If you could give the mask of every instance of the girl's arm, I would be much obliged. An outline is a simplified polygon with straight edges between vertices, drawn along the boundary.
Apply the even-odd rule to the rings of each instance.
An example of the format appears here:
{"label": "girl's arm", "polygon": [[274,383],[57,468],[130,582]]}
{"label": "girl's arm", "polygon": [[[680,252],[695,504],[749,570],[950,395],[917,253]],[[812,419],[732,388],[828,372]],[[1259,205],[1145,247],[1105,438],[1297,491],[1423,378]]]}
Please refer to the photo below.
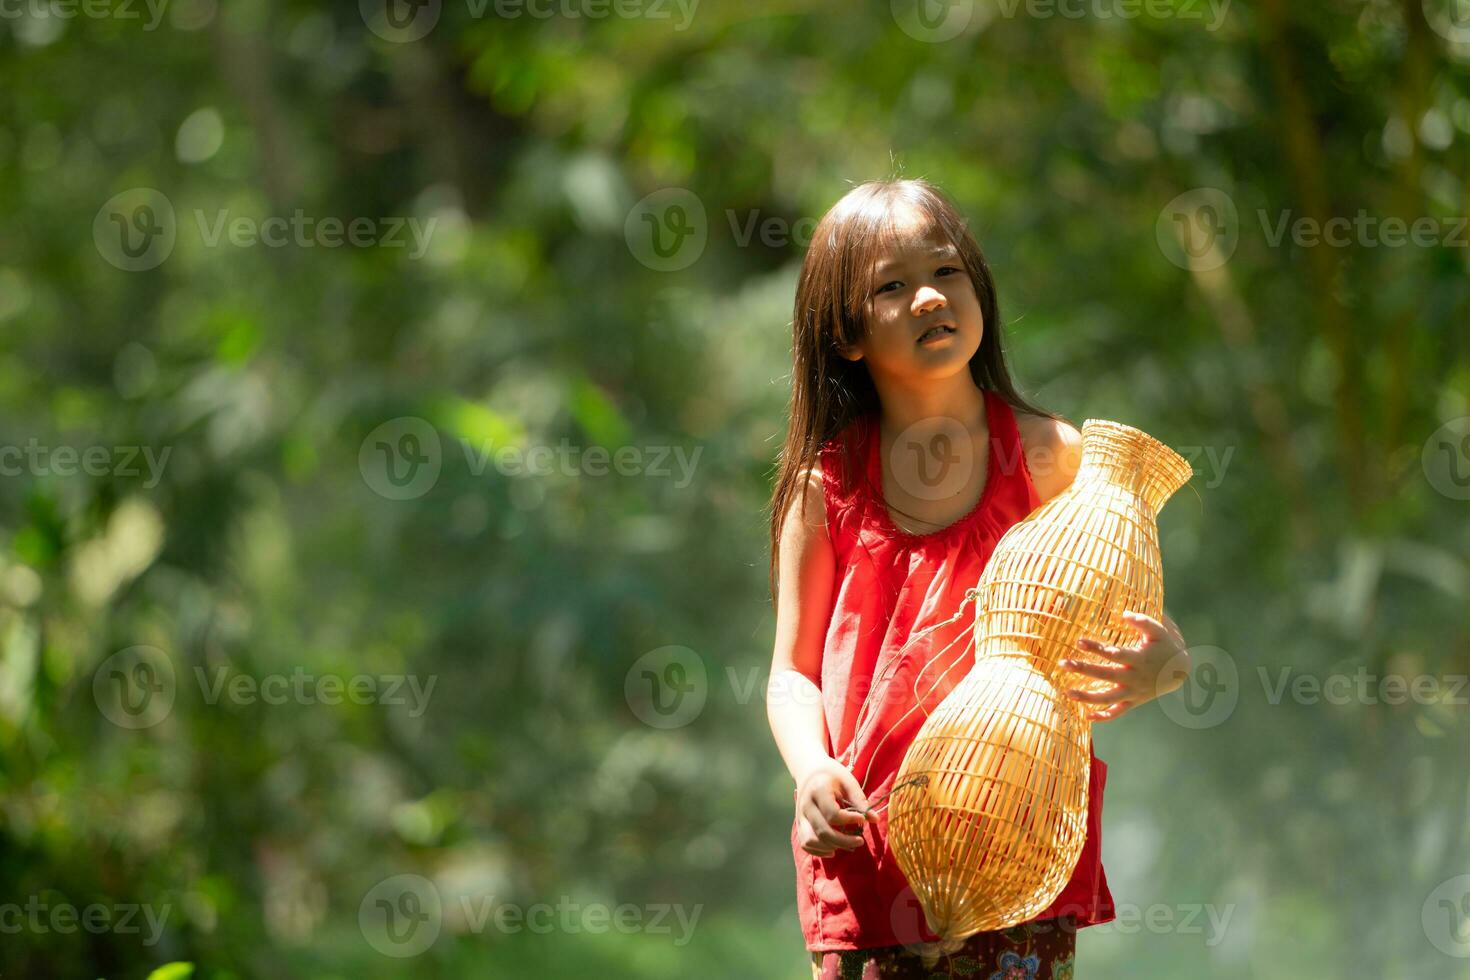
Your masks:
{"label": "girl's arm", "polygon": [[1017,423],[1033,484],[1042,505],[1070,486],[1080,467],[1082,440],[1080,432],[1068,422],[1017,412]]}
{"label": "girl's arm", "polygon": [[820,688],[820,673],[826,629],[830,615],[835,574],[833,549],[827,532],[821,472],[815,467],[807,472],[803,494],[792,503],[783,522],[779,548],[777,622],[770,681],[767,692],[767,714],[775,740],[790,774],[799,787],[814,765],[830,761],[826,723]]}
{"label": "girl's arm", "polygon": [[831,611],[835,571],[834,555],[827,529],[821,473],[815,466],[805,474],[802,495],[793,502],[783,520],[779,545],[777,626],[767,704],[768,719],[781,755],[796,784],[795,798],[798,842],[807,853],[830,858],[839,849],[852,850],[864,845],[863,838],[840,828],[854,829],[877,817],[870,812],[864,792],[850,771],[830,756],[820,681],[824,642]]}

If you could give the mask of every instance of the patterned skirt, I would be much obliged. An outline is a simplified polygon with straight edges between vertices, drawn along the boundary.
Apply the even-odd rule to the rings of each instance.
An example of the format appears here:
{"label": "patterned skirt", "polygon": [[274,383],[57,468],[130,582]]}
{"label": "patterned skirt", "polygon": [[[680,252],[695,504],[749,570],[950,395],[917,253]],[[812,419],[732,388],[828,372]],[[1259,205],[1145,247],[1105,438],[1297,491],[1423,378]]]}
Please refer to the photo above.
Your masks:
{"label": "patterned skirt", "polygon": [[979,980],[1073,980],[1076,930],[1074,918],[1070,916],[1024,923],[1005,930],[979,933],[968,938],[958,950],[942,956],[931,966],[926,966],[917,947],[895,946],[870,949],[819,952],[810,952],[813,980],[903,980],[907,978],[964,977]]}

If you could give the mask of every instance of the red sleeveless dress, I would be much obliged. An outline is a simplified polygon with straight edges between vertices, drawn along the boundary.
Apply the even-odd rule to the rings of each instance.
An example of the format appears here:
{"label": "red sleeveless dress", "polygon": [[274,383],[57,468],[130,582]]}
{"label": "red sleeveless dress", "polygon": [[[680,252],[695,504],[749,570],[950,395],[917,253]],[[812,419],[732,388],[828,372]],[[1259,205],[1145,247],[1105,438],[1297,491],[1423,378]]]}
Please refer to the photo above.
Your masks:
{"label": "red sleeveless dress", "polygon": [[[913,535],[896,528],[883,501],[877,415],[859,417],[820,450],[828,531],[835,553],[834,601],[823,654],[821,685],[831,754],[853,772],[869,799],[890,790],[907,749],[927,716],[973,665],[974,604],[953,624],[933,631],[904,648],[911,635],[954,616],[967,590],[975,586],[1000,536],[1040,504],[1029,473],[1013,411],[1001,397],[988,390],[984,393],[990,437],[987,477],[980,500],[967,516],[931,534]],[[790,832],[796,867],[798,912],[809,951],[864,949],[935,940],[887,842],[887,806],[880,808],[877,821],[864,826],[865,846],[821,859],[799,847],[795,818]],[[1052,906],[1033,921],[1072,914],[1078,927],[1100,924],[1116,917],[1101,862],[1101,809],[1107,766],[1092,753],[1086,842],[1071,878]],[[855,479],[846,480],[848,457]]]}

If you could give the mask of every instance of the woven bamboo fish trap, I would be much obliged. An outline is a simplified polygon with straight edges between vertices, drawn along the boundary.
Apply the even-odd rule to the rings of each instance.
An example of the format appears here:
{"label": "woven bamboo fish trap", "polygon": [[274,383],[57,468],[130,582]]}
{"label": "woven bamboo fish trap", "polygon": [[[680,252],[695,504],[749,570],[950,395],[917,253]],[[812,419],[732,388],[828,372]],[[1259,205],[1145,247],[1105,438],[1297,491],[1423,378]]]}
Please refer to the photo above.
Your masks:
{"label": "woven bamboo fish trap", "polygon": [[1071,487],[1012,527],[998,542],[976,589],[975,658],[969,673],[934,708],[907,751],[889,802],[889,842],[943,951],[953,950],[974,933],[1003,929],[1032,919],[1052,905],[1073,872],[1086,838],[1091,734],[1083,706],[1060,693],[1069,688],[1101,692],[1112,684],[1063,669],[1060,660],[1113,663],[1076,647],[1076,639],[1089,636],[1109,645],[1131,645],[1137,638],[1118,616],[1128,608],[1159,619],[1163,611],[1163,584],[1156,517],[1164,502],[1193,475],[1191,467],[1180,455],[1140,430],[1106,420],[1086,420],[1082,430],[1082,459]]}

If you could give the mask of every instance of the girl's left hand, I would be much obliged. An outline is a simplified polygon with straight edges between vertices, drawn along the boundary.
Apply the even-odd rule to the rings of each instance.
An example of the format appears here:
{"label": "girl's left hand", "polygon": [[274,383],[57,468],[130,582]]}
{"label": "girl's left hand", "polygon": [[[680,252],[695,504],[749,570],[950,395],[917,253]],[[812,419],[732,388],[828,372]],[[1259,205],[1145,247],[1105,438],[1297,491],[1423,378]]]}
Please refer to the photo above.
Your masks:
{"label": "girl's left hand", "polygon": [[1063,692],[1070,698],[1084,704],[1105,706],[1101,710],[1085,712],[1089,722],[1112,720],[1135,708],[1182,686],[1190,671],[1189,655],[1177,626],[1165,614],[1164,623],[1139,613],[1128,611],[1122,614],[1123,620],[1136,628],[1143,638],[1141,643],[1132,647],[1109,646],[1089,638],[1078,639],[1077,646],[1115,663],[1099,665],[1066,659],[1060,665],[1080,675],[1114,681],[1112,688],[1091,694],[1075,688]]}

